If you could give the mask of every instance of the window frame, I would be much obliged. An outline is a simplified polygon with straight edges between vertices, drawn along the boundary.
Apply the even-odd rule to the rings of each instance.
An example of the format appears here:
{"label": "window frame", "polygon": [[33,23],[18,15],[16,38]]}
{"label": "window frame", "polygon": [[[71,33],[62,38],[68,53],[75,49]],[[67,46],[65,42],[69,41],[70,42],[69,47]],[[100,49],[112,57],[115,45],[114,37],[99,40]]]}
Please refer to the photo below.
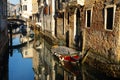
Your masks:
{"label": "window frame", "polygon": [[[105,5],[104,12],[104,29],[108,31],[113,31],[114,25],[115,17],[116,5],[107,5],[106,7]],[[107,26],[107,9],[109,8],[113,8],[113,18],[112,29],[108,29]]]}
{"label": "window frame", "polygon": [[23,11],[27,11],[27,5],[23,5],[23,7],[22,5]]}
{"label": "window frame", "polygon": [[[87,9],[86,8],[85,16],[86,14],[85,22],[85,26],[86,28],[90,28],[92,23],[92,15],[93,9],[91,8]],[[90,10],[91,11],[90,18],[90,26],[87,26],[88,20],[88,19],[87,16],[88,18],[87,11],[89,11]]]}

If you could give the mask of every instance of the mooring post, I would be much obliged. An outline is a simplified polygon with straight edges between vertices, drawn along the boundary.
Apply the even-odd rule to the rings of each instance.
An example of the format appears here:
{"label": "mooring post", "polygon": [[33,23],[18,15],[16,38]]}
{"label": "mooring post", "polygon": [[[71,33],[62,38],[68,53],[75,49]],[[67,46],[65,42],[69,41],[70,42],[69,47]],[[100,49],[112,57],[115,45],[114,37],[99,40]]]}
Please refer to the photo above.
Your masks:
{"label": "mooring post", "polygon": [[10,48],[9,46],[10,52],[11,57],[12,55],[12,50],[13,52],[12,47],[12,23],[10,23],[10,40],[9,38],[10,42]]}
{"label": "mooring post", "polygon": [[12,23],[10,23],[10,49],[12,46]]}

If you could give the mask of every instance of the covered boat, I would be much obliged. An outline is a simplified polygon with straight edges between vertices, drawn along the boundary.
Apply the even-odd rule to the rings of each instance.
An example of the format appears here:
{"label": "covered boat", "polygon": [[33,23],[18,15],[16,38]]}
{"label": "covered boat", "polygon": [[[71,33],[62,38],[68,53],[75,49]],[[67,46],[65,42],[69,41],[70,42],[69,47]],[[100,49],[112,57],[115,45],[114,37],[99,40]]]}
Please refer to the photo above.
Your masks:
{"label": "covered boat", "polygon": [[80,52],[74,49],[66,47],[67,46],[53,46],[53,48],[51,50],[53,54],[54,58],[57,62],[61,64],[62,68],[71,73],[74,75],[79,75],[80,73],[80,67],[79,62],[82,58],[82,56]]}
{"label": "covered boat", "polygon": [[74,63],[76,62],[80,62],[79,61],[82,57],[79,51],[74,50],[76,49],[69,48],[65,46],[54,46],[51,51],[52,51],[53,55],[59,59],[61,61]]}

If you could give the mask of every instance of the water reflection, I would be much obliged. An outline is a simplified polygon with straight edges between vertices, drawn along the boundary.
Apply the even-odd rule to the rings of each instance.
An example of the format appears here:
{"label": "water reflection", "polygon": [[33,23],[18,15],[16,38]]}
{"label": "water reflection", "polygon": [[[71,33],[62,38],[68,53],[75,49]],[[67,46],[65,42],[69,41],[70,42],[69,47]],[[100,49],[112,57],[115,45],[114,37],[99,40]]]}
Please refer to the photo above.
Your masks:
{"label": "water reflection", "polygon": [[19,49],[14,49],[13,52],[13,56],[11,57],[9,57],[9,80],[34,80],[34,73],[32,69],[32,59],[28,58],[27,59],[23,58],[21,53]]}
{"label": "water reflection", "polygon": [[[96,68],[91,67],[88,65],[84,63],[85,64],[77,64],[77,66],[75,65],[70,64],[72,63],[67,63],[67,64],[63,66],[55,59],[50,50],[51,50],[51,45],[43,39],[41,39],[40,45],[33,49],[33,51],[28,51],[28,53],[33,52],[34,52],[33,57],[31,58],[23,58],[21,51],[24,52],[26,51],[23,51],[28,49],[32,50],[29,48],[33,47],[33,43],[30,45],[26,45],[26,47],[22,47],[22,49],[20,50],[21,49],[13,49],[12,56],[9,56],[9,80],[117,80],[117,78],[109,77],[105,74],[100,72],[102,71],[98,70],[94,69]],[[19,40],[17,37],[16,40],[12,42],[19,45]],[[76,74],[72,74],[76,72],[80,74],[74,75]],[[32,62],[33,59],[33,64]],[[33,66],[33,70],[32,68]],[[28,46],[30,47],[27,47]]]}
{"label": "water reflection", "polygon": [[13,46],[21,44],[20,41],[19,35],[18,37],[13,38],[12,43]]}

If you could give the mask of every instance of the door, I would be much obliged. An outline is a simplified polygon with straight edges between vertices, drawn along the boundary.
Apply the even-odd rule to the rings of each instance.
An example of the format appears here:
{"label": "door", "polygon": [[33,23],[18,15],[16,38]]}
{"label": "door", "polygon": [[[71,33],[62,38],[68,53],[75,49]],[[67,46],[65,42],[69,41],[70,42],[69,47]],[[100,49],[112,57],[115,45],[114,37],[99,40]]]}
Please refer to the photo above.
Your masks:
{"label": "door", "polygon": [[81,25],[80,20],[80,10],[78,9],[76,9],[75,16],[74,20],[75,18],[74,22],[75,20],[74,25],[74,40],[76,48],[79,48],[77,49],[82,50],[82,33],[80,23]]}

